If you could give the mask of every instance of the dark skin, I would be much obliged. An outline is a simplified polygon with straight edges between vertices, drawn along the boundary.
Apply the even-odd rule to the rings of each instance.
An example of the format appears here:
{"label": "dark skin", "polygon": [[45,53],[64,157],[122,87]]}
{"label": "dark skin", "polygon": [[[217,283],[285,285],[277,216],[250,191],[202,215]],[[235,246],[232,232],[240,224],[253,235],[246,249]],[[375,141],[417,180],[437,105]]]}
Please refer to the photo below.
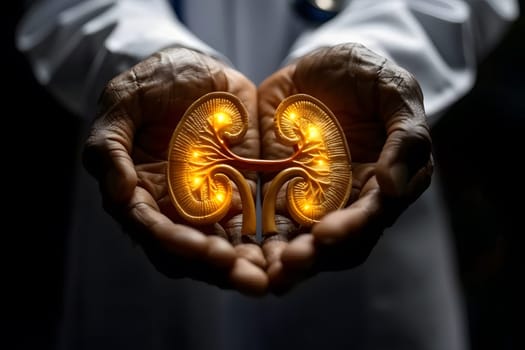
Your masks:
{"label": "dark skin", "polygon": [[284,146],[276,146],[273,125],[273,115],[280,101],[291,94],[305,93],[316,97],[325,103],[336,116],[344,131],[351,152],[353,177],[351,197],[345,208],[328,214],[308,231],[295,225],[287,211],[283,187],[277,206],[280,214],[277,234],[268,236],[262,246],[268,263],[267,270],[273,289],[278,292],[285,292],[304,279],[323,271],[350,269],[362,263],[367,257],[381,235],[413,201],[417,199],[430,184],[432,172],[431,139],[423,107],[422,93],[414,77],[404,70],[360,45],[348,44],[318,50],[299,59],[275,73],[264,81],[258,89],[259,114],[263,157],[267,159],[283,158],[292,151]]}
{"label": "dark skin", "polygon": [[[270,76],[258,89],[240,73],[213,58],[187,49],[169,49],[156,54],[115,78],[108,84],[102,96],[99,113],[86,144],[84,157],[86,168],[98,179],[106,209],[142,247],[154,265],[167,276],[175,278],[188,277],[246,294],[260,295],[270,290],[279,293],[285,292],[305,279],[321,271],[349,269],[363,262],[386,227],[390,226],[409,204],[418,198],[429,185],[432,173],[431,142],[423,108],[422,95],[416,80],[406,71],[359,45],[349,44],[319,50],[299,59]],[[277,208],[278,232],[266,237],[261,247],[249,239],[240,239],[241,205],[238,195],[234,195],[230,213],[217,224],[198,228],[190,227],[178,217],[168,198],[165,171],[168,144],[171,134],[187,107],[200,96],[211,91],[227,91],[239,97],[248,111],[249,125],[244,140],[231,149],[239,155],[249,158],[280,159],[289,154],[290,149],[276,143],[273,128],[273,115],[281,99],[296,93],[307,93],[321,100],[334,112],[345,132],[352,157],[353,179],[351,199],[345,208],[331,213],[309,229],[300,228],[290,218],[282,195],[278,198]],[[258,174],[243,173],[253,189]],[[264,174],[263,181],[270,181],[273,174]]]}
{"label": "dark skin", "polygon": [[[225,219],[215,225],[193,228],[179,218],[170,201],[165,173],[168,147],[172,132],[191,103],[204,94],[215,91],[226,91],[238,96],[247,109],[249,117],[248,129],[242,142],[232,147],[233,151],[245,157],[259,158],[259,136],[256,115],[256,87],[240,73],[220,62],[203,54],[188,49],[176,48],[162,51],[141,62],[129,70],[114,78],[105,88],[100,103],[100,110],[87,140],[84,155],[85,166],[98,180],[106,209],[141,246],[157,269],[171,278],[189,277],[225,288],[236,289],[245,294],[262,294],[268,289],[268,278],[265,272],[266,261],[259,246],[250,242],[240,242],[241,206],[239,195],[234,193],[231,209]],[[256,173],[244,173],[255,195]]]}

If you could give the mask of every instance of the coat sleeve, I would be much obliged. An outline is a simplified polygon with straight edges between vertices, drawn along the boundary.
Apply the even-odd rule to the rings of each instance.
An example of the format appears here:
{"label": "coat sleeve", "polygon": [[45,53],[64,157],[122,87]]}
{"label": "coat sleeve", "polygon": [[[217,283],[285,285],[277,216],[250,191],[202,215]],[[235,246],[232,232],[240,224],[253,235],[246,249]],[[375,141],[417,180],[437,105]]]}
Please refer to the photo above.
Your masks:
{"label": "coat sleeve", "polygon": [[425,109],[432,124],[444,110],[471,89],[475,80],[477,64],[498,42],[511,22],[517,18],[519,10],[516,0],[473,0],[467,1],[449,0],[355,0],[350,2],[340,14],[314,31],[307,32],[300,36],[292,48],[288,60],[292,60],[320,47],[350,42],[360,43],[372,50],[392,60],[415,75],[421,86],[425,97]]}
{"label": "coat sleeve", "polygon": [[16,34],[16,47],[28,57],[38,81],[49,89],[53,95],[69,109],[82,117],[89,118],[95,113],[97,99],[106,83],[114,76],[153,53],[165,47],[184,46],[222,58],[219,54],[188,31],[181,23],[166,0],[44,0],[33,2],[19,23]]}

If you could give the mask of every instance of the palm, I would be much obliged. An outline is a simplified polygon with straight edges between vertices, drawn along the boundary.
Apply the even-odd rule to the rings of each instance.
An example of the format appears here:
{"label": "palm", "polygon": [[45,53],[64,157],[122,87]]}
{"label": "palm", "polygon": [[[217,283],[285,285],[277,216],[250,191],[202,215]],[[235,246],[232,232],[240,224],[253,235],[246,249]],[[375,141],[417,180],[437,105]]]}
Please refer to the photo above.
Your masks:
{"label": "palm", "polygon": [[[264,246],[264,251],[270,264],[269,275],[275,279],[283,278],[283,265],[297,265],[302,268],[315,265],[331,269],[347,268],[362,262],[386,225],[402,211],[400,201],[395,209],[386,208],[384,196],[396,194],[397,189],[393,184],[385,163],[399,161],[400,147],[406,147],[406,142],[401,139],[415,139],[414,145],[421,145],[422,163],[418,160],[414,167],[416,172],[429,161],[429,148],[430,142],[422,110],[421,94],[417,86],[405,72],[391,65],[384,68],[387,61],[360,46],[342,45],[337,47],[322,49],[306,56],[277,72],[260,85],[259,92],[259,114],[261,119],[262,149],[263,157],[269,159],[280,159],[291,151],[287,147],[276,145],[273,124],[274,113],[280,100],[292,94],[301,93],[309,94],[324,102],[337,118],[347,139],[352,159],[352,190],[347,209],[331,214],[312,228],[313,237],[300,236],[289,244],[285,243],[300,233],[301,228],[289,218],[283,196],[282,201],[277,205],[283,215],[277,236],[270,236]],[[402,203],[413,201],[428,185],[426,171],[423,180],[415,176],[409,198]],[[353,238],[365,236],[362,250],[352,252],[349,246],[361,244]],[[330,247],[321,259],[320,250],[324,235]],[[416,132],[406,131],[412,119]],[[382,158],[383,164],[377,163]]]}
{"label": "palm", "polygon": [[[196,269],[177,260],[181,256],[198,256],[214,265],[225,265],[224,259],[230,261],[231,254],[221,253],[229,249],[216,239],[204,244],[204,237],[192,229],[178,215],[168,194],[166,171],[169,145],[172,134],[187,108],[202,95],[214,91],[226,91],[238,96],[249,112],[247,137],[240,143],[231,147],[232,151],[249,158],[258,158],[259,142],[255,109],[256,103],[256,91],[252,83],[239,73],[219,62],[204,55],[186,49],[173,49],[156,54],[111,81],[108,85],[101,101],[102,113],[95,123],[87,143],[86,165],[100,180],[108,209],[131,233],[136,234],[148,254],[158,268],[168,275],[179,276],[189,275],[219,284],[225,284],[224,279],[229,279],[242,285],[238,288],[249,291],[261,287],[249,285],[263,273],[257,273],[255,266],[263,266],[265,262],[259,247],[253,244],[241,244],[238,222],[242,222],[241,203],[238,195],[234,193],[230,211],[222,221],[214,225],[195,227],[199,231],[209,235],[219,235],[234,244],[237,257],[245,259],[241,264],[257,276],[246,275],[246,268],[224,272],[223,280],[217,279],[205,264]],[[103,157],[109,155],[109,162],[120,168],[123,175],[113,182],[104,177],[101,158],[100,153]],[[245,173],[248,182],[255,188],[255,173]],[[146,208],[149,214],[137,216],[137,208]],[[243,281],[230,276],[245,272]],[[173,236],[178,229],[194,239],[181,235]],[[165,254],[167,250],[175,250],[175,254]],[[173,242],[177,240],[184,243],[186,247]],[[132,231],[143,231],[137,234]]]}
{"label": "palm", "polygon": [[346,137],[351,154],[353,171],[352,192],[350,199],[350,203],[355,201],[360,195],[362,189],[368,186],[377,186],[376,182],[370,183],[375,173],[375,163],[378,159],[386,140],[386,131],[384,123],[375,107],[379,104],[378,95],[374,93],[376,81],[371,81],[372,76],[358,76],[364,72],[353,73],[357,76],[355,80],[348,79],[349,71],[337,66],[341,64],[335,60],[324,59],[319,61],[312,59],[310,61],[306,60],[298,65],[291,80],[294,84],[293,89],[298,92],[305,93],[315,96],[325,103],[334,113],[338,120]]}
{"label": "palm", "polygon": [[[327,105],[337,118],[347,139],[351,155],[353,172],[352,191],[350,202],[358,198],[361,191],[374,175],[375,165],[386,139],[385,125],[374,108],[378,102],[373,100],[378,96],[373,94],[374,88],[374,81],[369,81],[365,78],[360,80],[348,80],[348,71],[338,66],[339,62],[329,59],[324,56],[320,59],[314,56],[305,58],[296,65],[291,65],[278,72],[264,82],[259,91],[259,103],[262,107],[260,111],[262,120],[263,148],[263,158],[272,159],[283,157],[287,150],[280,145],[276,146],[273,124],[274,113],[280,101],[279,97],[299,93],[305,93],[316,97]],[[279,207],[284,208],[284,203]]]}

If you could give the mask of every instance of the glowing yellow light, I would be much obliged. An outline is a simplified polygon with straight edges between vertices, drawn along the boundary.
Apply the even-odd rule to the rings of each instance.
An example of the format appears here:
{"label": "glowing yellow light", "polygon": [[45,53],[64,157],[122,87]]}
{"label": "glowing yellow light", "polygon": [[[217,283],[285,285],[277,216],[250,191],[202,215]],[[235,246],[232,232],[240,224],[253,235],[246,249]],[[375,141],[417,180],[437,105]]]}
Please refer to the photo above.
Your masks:
{"label": "glowing yellow light", "polygon": [[329,164],[330,164],[329,160],[327,160],[322,158],[318,159],[320,158],[316,159],[315,158],[314,165],[315,169],[320,172],[330,171],[329,170]]}
{"label": "glowing yellow light", "polygon": [[295,113],[291,112],[289,115],[289,119],[294,120],[297,116]]}
{"label": "glowing yellow light", "polygon": [[197,158],[201,155],[200,154],[198,151],[194,151],[192,155],[193,155],[194,158]]}
{"label": "glowing yellow light", "polygon": [[313,210],[313,204],[312,200],[310,200],[306,202],[303,206],[303,211]]}
{"label": "glowing yellow light", "polygon": [[203,180],[201,177],[194,177],[193,180],[193,185],[197,186],[201,184]]}
{"label": "glowing yellow light", "polygon": [[217,201],[219,202],[223,202],[225,197],[224,198],[224,194],[222,193],[217,193],[216,196],[215,195]]}
{"label": "glowing yellow light", "polygon": [[215,114],[215,121],[220,124],[224,123],[226,119],[226,115],[223,113],[221,112],[219,112]]}
{"label": "glowing yellow light", "polygon": [[320,139],[320,134],[318,129],[314,126],[309,126],[308,129],[308,134],[307,136],[308,140],[313,141]]}
{"label": "glowing yellow light", "polygon": [[216,130],[219,129],[224,126],[232,123],[231,118],[229,115],[223,112],[216,112],[213,117],[214,122],[214,126]]}

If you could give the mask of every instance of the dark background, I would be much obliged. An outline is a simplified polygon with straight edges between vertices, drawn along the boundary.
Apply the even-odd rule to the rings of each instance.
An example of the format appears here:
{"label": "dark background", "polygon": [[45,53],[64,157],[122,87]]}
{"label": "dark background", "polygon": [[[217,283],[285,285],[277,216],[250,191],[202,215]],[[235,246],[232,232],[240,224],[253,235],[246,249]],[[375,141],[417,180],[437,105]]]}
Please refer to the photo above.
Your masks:
{"label": "dark background", "polygon": [[74,174],[79,162],[78,155],[85,127],[78,118],[68,113],[36,82],[24,57],[14,47],[14,34],[15,26],[22,13],[24,1],[14,1],[3,7],[2,14],[2,66],[2,115],[1,119],[2,181],[3,199],[9,210],[2,212],[3,263],[2,296],[2,328],[0,343],[1,349],[53,349],[61,316],[68,227],[73,203]]}
{"label": "dark background", "polygon": [[433,136],[437,165],[444,184],[444,194],[452,221],[461,281],[466,301],[473,350],[487,349],[525,349],[523,330],[523,299],[525,295],[522,285],[525,272],[522,253],[524,228],[521,220],[524,216],[524,177],[522,172],[525,147],[525,37],[525,1],[520,1],[522,16],[513,26],[507,36],[480,66],[478,80],[473,90],[449,111],[433,130]]}
{"label": "dark background", "polygon": [[[443,193],[453,225],[461,282],[467,306],[472,349],[525,349],[522,333],[523,317],[521,280],[524,275],[522,253],[524,228],[519,220],[523,214],[523,176],[521,172],[525,138],[524,39],[524,21],[522,17],[511,29],[507,37],[480,66],[478,80],[474,89],[448,112],[433,129],[437,165],[444,187]],[[3,112],[2,119],[2,186],[4,203],[2,236],[4,245],[2,251],[3,268],[2,289],[4,337],[0,340],[0,349],[53,349],[62,313],[64,263],[67,252],[68,230],[74,193],[74,174],[79,165],[79,153],[87,125],[63,109],[35,81],[25,58],[15,50],[13,40],[15,25],[22,11],[22,5],[12,4],[2,13],[2,43],[7,48],[2,54]],[[521,7],[525,9],[525,1],[520,1]]]}

